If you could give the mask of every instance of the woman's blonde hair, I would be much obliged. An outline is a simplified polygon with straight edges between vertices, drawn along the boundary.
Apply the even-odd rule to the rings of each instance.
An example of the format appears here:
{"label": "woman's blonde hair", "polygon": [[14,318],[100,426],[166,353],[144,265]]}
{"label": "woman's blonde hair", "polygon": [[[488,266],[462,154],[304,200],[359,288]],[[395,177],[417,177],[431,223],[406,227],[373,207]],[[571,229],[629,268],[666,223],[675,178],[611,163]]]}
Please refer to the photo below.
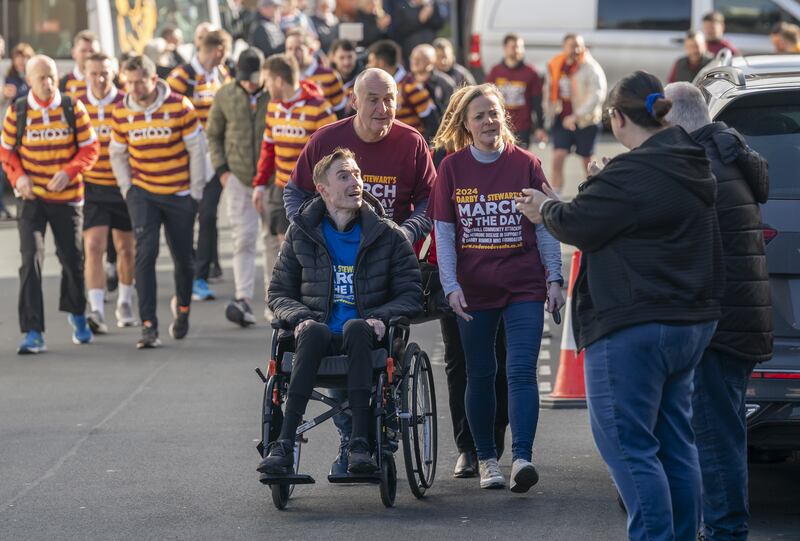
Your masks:
{"label": "woman's blonde hair", "polygon": [[486,83],[478,85],[463,86],[454,93],[451,98],[433,142],[436,150],[444,149],[447,153],[458,151],[474,142],[471,134],[466,128],[467,112],[468,106],[472,101],[480,96],[494,96],[498,101],[502,109],[504,117],[501,128],[501,138],[508,145],[515,145],[515,138],[509,124],[509,115],[505,108],[505,102],[498,88],[494,84]]}

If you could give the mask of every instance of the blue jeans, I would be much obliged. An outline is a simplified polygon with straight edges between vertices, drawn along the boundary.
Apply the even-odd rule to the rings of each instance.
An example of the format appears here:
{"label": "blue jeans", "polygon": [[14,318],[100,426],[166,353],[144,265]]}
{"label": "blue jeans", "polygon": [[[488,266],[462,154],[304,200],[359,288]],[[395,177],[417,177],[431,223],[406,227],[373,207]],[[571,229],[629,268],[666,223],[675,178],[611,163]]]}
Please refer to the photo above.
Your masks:
{"label": "blue jeans", "polygon": [[695,372],[692,421],[695,432],[703,481],[703,533],[709,541],[738,541],[747,539],[749,513],[748,496],[747,443],[745,408],[745,390],[755,363],[738,359],[720,351],[706,350]]}
{"label": "blue jeans", "polygon": [[467,383],[465,397],[466,414],[476,447],[479,460],[497,457],[494,426],[496,409],[495,382],[497,363],[495,352],[495,340],[501,316],[505,325],[507,350],[506,365],[509,419],[512,435],[512,459],[531,460],[533,444],[539,415],[539,400],[537,380],[537,363],[543,328],[544,302],[519,302],[497,309],[468,312],[474,319],[469,322],[457,318],[466,360]]}
{"label": "blue jeans", "polygon": [[665,541],[696,540],[700,520],[701,504],[701,475],[691,422],[694,371],[716,328],[716,321],[690,325],[642,324],[611,333],[586,347],[585,374],[588,407],[591,427],[596,444],[610,471],[628,512],[628,534],[630,540]]}

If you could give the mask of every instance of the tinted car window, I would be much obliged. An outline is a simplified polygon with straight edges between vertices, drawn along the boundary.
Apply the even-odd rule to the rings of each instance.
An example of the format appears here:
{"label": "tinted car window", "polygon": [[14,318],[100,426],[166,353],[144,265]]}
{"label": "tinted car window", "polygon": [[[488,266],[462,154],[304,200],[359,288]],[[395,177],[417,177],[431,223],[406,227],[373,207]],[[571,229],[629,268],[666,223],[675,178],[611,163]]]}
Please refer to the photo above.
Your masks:
{"label": "tinted car window", "polygon": [[691,0],[672,0],[668,2],[650,2],[639,0],[598,0],[598,29],[629,29],[672,30],[685,31],[690,28],[691,8]]}
{"label": "tinted car window", "polygon": [[769,34],[771,27],[776,23],[782,21],[797,24],[797,20],[770,0],[715,0],[714,7],[725,16],[726,32],[731,33],[758,34]]}
{"label": "tinted car window", "polygon": [[793,199],[800,198],[800,178],[797,173],[800,156],[800,105],[779,105],[774,106],[742,107],[723,112],[719,119],[737,130],[745,136],[749,145],[769,161],[770,199]]}

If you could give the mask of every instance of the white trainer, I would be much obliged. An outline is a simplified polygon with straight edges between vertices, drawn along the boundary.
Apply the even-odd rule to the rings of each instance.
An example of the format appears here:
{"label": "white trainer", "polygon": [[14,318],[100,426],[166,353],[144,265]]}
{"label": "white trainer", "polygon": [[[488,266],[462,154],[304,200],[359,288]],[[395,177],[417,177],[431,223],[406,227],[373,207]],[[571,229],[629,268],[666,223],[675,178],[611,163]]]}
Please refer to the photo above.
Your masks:
{"label": "white trainer", "polygon": [[512,465],[510,489],[514,493],[523,493],[527,491],[538,482],[539,478],[538,472],[532,463],[523,459],[515,459]]}
{"label": "white trainer", "polygon": [[498,461],[494,458],[489,458],[491,459],[479,460],[480,487],[483,489],[497,489],[505,487],[505,480],[499,468]]}

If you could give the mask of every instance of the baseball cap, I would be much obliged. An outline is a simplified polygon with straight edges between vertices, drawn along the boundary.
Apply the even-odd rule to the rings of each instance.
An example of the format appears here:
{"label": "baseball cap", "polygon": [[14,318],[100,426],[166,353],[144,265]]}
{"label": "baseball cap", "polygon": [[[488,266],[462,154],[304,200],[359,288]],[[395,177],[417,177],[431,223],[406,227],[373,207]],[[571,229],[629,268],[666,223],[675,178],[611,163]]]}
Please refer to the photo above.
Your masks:
{"label": "baseball cap", "polygon": [[241,53],[237,61],[236,70],[236,81],[249,81],[255,83],[260,82],[260,73],[263,61],[263,55],[260,50],[253,48],[248,48]]}

